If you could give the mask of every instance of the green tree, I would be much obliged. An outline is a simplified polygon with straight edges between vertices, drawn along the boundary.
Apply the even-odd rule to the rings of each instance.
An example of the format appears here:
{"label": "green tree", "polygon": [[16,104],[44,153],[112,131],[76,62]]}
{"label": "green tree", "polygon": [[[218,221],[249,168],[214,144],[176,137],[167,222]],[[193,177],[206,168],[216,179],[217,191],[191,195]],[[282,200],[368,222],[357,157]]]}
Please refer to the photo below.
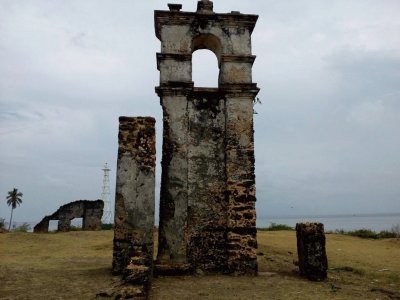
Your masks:
{"label": "green tree", "polygon": [[8,230],[10,230],[12,221],[13,211],[17,206],[17,203],[19,206],[22,202],[22,197],[23,195],[20,191],[19,193],[17,188],[15,188],[11,191],[9,191],[6,200],[7,198],[7,205],[12,207],[9,225]]}

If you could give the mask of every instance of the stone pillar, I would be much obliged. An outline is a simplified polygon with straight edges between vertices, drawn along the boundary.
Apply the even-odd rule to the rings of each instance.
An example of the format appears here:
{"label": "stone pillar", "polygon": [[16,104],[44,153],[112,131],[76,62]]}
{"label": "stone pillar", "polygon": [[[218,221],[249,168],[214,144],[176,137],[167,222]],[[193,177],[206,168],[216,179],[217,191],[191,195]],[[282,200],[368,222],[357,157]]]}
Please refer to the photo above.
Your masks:
{"label": "stone pillar", "polygon": [[50,220],[48,216],[45,216],[40,223],[36,224],[33,231],[36,233],[47,233],[49,229],[49,222]]}
{"label": "stone pillar", "polygon": [[101,230],[101,224],[102,226],[101,220],[103,213],[104,206],[104,202],[101,200],[99,200],[91,202],[85,200],[84,207],[82,226],[82,230]]}
{"label": "stone pillar", "polygon": [[187,232],[187,214],[188,198],[187,183],[188,179],[187,170],[188,166],[187,157],[187,134],[188,121],[187,106],[187,99],[184,93],[185,89],[178,89],[174,92],[160,90],[161,100],[163,111],[163,142],[162,171],[160,197],[160,217],[158,247],[157,264],[157,270],[161,273],[179,273],[184,272],[188,269],[187,260],[186,248]]}
{"label": "stone pillar", "polygon": [[189,125],[188,154],[188,244],[188,259],[193,269],[202,272],[213,272],[226,273],[226,246],[227,204],[225,192],[226,185],[225,164],[225,99],[217,89],[198,89],[194,88],[193,97],[188,103]]}
{"label": "stone pillar", "polygon": [[324,225],[321,223],[297,223],[296,226],[297,246],[299,270],[301,275],[306,277],[310,280],[315,281],[321,281],[327,279],[327,273],[328,263],[326,254],[325,243]]}
{"label": "stone pillar", "polygon": [[68,232],[70,229],[71,219],[64,217],[59,218],[58,227],[57,231],[62,232]]}
{"label": "stone pillar", "polygon": [[148,117],[120,117],[118,158],[116,184],[114,241],[113,260],[112,268],[115,275],[120,274],[129,282],[136,284],[147,283],[151,277],[153,264],[153,247],[155,192],[155,119]]}
{"label": "stone pillar", "polygon": [[228,271],[240,274],[257,274],[257,260],[256,251],[257,247],[256,230],[256,213],[255,206],[256,198],[254,166],[254,146],[253,123],[253,107],[252,102],[258,90],[255,86],[253,92],[250,90],[246,93],[244,88],[240,88],[240,93],[235,95],[234,93],[227,96],[226,105],[226,165],[227,185],[228,207],[228,233],[227,238],[228,260]]}
{"label": "stone pillar", "polygon": [[[155,11],[155,32],[161,43],[161,53],[157,53],[157,66],[160,73],[160,84],[156,89],[164,112],[164,126],[160,207],[159,245],[156,270],[182,270],[186,268],[201,272],[216,273],[257,274],[256,250],[255,195],[253,127],[253,101],[259,90],[252,80],[252,66],[255,59],[251,52],[251,35],[258,17],[235,12],[226,14],[214,13],[212,1],[199,1],[196,13],[181,11],[181,5],[169,5],[170,11]],[[192,53],[199,49],[208,49],[217,56],[219,70],[218,87],[212,88],[195,87],[192,78]]]}

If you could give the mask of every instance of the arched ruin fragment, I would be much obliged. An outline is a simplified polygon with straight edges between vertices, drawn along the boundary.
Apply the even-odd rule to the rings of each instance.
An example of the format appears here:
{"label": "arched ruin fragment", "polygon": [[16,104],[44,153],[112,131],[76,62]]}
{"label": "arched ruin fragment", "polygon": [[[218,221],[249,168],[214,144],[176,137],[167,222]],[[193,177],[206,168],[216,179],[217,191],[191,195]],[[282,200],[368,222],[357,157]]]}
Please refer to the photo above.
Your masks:
{"label": "arched ruin fragment", "polygon": [[79,200],[63,205],[55,212],[52,215],[44,217],[34,228],[34,232],[41,233],[45,233],[49,231],[49,222],[52,220],[58,220],[58,227],[57,231],[65,232],[70,230],[71,220],[77,218],[83,218],[82,226],[82,230],[101,230],[101,219],[103,214],[104,202],[101,200],[89,201],[91,200]]}

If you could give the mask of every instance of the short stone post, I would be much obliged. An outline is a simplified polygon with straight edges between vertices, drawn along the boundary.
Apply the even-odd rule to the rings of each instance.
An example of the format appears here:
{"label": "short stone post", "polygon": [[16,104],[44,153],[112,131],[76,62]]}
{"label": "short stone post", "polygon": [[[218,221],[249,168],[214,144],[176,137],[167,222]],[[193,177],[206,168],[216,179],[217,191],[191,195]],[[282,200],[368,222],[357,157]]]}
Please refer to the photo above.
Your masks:
{"label": "short stone post", "polygon": [[115,275],[122,274],[125,280],[133,284],[147,284],[151,277],[153,265],[153,249],[155,190],[155,119],[148,117],[120,117],[118,158],[116,183],[115,216],[114,243],[112,268]]}
{"label": "short stone post", "polygon": [[71,220],[65,216],[61,216],[58,223],[58,227],[57,231],[62,232],[68,232],[70,230]]}
{"label": "short stone post", "polygon": [[327,277],[327,272],[328,264],[325,245],[326,243],[324,231],[324,225],[321,223],[296,223],[296,230],[297,241],[298,261],[299,269],[301,275],[306,277],[310,280],[315,281],[324,281]]}

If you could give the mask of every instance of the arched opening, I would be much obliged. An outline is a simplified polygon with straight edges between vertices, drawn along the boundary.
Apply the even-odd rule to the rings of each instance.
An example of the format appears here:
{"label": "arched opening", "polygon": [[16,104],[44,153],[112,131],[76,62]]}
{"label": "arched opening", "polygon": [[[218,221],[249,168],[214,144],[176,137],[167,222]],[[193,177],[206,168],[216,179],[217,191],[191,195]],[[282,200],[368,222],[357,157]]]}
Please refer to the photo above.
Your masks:
{"label": "arched opening", "polygon": [[71,220],[71,223],[70,230],[82,230],[83,226],[82,227],[83,223],[83,218],[75,218]]}
{"label": "arched opening", "polygon": [[59,220],[50,220],[49,222],[48,231],[56,231],[58,230],[58,226]]}
{"label": "arched opening", "polygon": [[202,50],[198,50],[193,53],[192,58],[192,80],[194,83],[195,87],[218,87],[218,80],[219,74],[218,61],[216,56],[213,52],[209,50],[204,49]]}
{"label": "arched opening", "polygon": [[192,44],[192,80],[196,87],[218,87],[219,77],[219,68],[221,59],[222,47],[221,43],[218,37],[214,35],[210,34],[200,34],[193,39]]}

